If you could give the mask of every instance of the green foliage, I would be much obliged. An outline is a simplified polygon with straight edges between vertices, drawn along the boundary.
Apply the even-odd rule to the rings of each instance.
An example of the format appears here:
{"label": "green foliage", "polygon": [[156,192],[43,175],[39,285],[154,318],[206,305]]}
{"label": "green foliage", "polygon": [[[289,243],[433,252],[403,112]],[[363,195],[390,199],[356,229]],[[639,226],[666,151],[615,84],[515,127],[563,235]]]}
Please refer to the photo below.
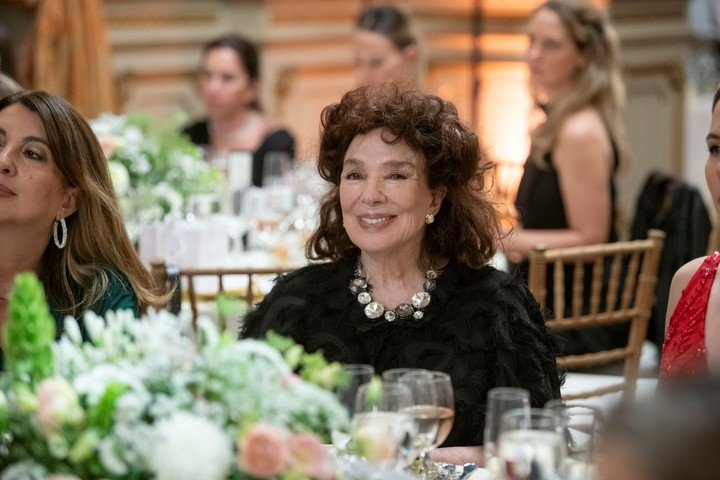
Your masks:
{"label": "green foliage", "polygon": [[47,305],[42,285],[33,273],[24,273],[16,276],[10,292],[7,314],[7,321],[3,330],[3,334],[6,371],[17,380],[33,385],[52,375],[54,370],[54,362],[51,346],[54,340],[56,331],[55,324]]}
{"label": "green foliage", "polygon": [[126,392],[127,388],[125,385],[118,383],[110,383],[94,409],[89,412],[89,426],[96,429],[102,433],[109,433],[114,423],[114,417],[117,400]]}
{"label": "green foliage", "polygon": [[283,355],[285,360],[299,375],[303,380],[329,390],[341,385],[347,381],[343,374],[342,365],[338,362],[328,363],[321,350],[311,354],[305,352],[304,348],[300,345],[296,344],[291,338],[282,336],[271,330],[266,335],[265,341],[272,347],[279,351]]}
{"label": "green foliage", "polygon": [[218,313],[221,318],[241,318],[247,309],[246,303],[239,299],[237,295],[225,293],[219,293],[216,300]]}

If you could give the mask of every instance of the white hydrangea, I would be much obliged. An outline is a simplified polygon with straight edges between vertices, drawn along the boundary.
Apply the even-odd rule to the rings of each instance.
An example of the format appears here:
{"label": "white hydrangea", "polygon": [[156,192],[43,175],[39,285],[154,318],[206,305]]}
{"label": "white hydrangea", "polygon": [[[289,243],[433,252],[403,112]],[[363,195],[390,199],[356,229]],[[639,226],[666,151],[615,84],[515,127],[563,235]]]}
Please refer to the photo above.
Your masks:
{"label": "white hydrangea", "polygon": [[108,165],[112,182],[116,193],[119,196],[125,195],[128,191],[130,187],[130,176],[126,167],[122,163],[115,161],[109,161]]}
{"label": "white hydrangea", "polygon": [[148,463],[155,475],[156,480],[222,480],[226,477],[231,467],[233,459],[232,443],[227,434],[214,424],[207,420],[189,413],[182,412],[156,424],[155,433],[156,439],[148,454]]}
{"label": "white hydrangea", "polygon": [[15,463],[4,470],[2,476],[0,476],[0,480],[46,480],[47,472],[43,466],[31,460],[27,460],[21,462]]}

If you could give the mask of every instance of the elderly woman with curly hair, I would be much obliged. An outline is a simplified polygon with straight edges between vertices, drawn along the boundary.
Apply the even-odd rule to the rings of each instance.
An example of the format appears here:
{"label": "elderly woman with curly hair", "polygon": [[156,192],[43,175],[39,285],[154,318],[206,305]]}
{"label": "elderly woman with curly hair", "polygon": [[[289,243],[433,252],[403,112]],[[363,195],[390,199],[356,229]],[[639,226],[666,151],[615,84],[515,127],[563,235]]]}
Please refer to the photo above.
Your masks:
{"label": "elderly woman with curly hair", "polygon": [[535,407],[560,396],[560,378],[555,363],[556,347],[531,294],[520,281],[487,265],[494,253],[499,230],[495,210],[483,192],[483,173],[488,167],[476,135],[463,126],[453,105],[435,96],[388,87],[378,92],[367,86],[347,93],[339,103],[324,108],[318,168],[320,175],[332,184],[320,207],[320,224],[308,244],[308,258],[325,261],[282,276],[267,297],[246,317],[241,336],[258,338],[271,329],[296,340],[310,351],[322,350],[328,359],[345,363],[371,363],[378,372],[400,367],[422,368],[450,373],[456,398],[456,420],[444,447],[473,446],[469,449],[442,449],[434,455],[434,459],[477,460],[483,438],[484,410],[488,390],[501,385],[528,388]]}

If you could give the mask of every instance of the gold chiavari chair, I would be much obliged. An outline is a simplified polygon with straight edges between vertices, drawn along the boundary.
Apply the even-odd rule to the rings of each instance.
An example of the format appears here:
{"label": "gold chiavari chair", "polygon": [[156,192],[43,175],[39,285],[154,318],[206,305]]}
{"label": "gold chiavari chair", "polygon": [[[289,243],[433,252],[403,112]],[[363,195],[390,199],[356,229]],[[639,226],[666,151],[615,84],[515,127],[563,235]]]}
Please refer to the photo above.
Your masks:
{"label": "gold chiavari chair", "polygon": [[[614,392],[622,392],[622,401],[633,401],[637,381],[641,349],[645,339],[654,298],[660,254],[663,246],[665,234],[658,230],[650,230],[647,239],[569,248],[548,249],[537,245],[530,256],[529,287],[542,309],[546,308],[548,266],[552,265],[554,307],[546,323],[553,330],[560,331],[626,323],[630,329],[626,347],[579,355],[568,355],[558,359],[558,364],[570,371],[605,365],[623,360],[623,380],[591,390],[565,396],[566,399],[586,398]],[[572,304],[566,306],[565,277],[568,267],[572,270]],[[587,265],[592,267],[590,281],[585,280]],[[606,292],[603,286],[603,278],[609,273]],[[589,296],[585,291],[589,284],[591,290]],[[609,262],[609,271],[605,270]]]}
{"label": "gold chiavari chair", "polygon": [[[247,283],[243,283],[243,290],[238,297],[250,308],[253,304],[262,294],[257,287],[257,278],[263,276],[276,276],[293,270],[285,267],[257,268],[191,268],[174,270],[162,262],[151,262],[151,273],[157,285],[168,286],[175,289],[173,299],[168,307],[174,313],[179,313],[182,299],[186,298],[190,305],[192,316],[192,324],[195,329],[198,315],[198,304],[202,301],[214,300],[220,294],[227,293],[225,280],[229,277],[246,277]],[[196,281],[201,277],[214,277],[217,281],[217,291],[210,295],[198,292]],[[187,286],[186,290],[182,290],[183,286]],[[221,323],[226,319],[220,318]]]}

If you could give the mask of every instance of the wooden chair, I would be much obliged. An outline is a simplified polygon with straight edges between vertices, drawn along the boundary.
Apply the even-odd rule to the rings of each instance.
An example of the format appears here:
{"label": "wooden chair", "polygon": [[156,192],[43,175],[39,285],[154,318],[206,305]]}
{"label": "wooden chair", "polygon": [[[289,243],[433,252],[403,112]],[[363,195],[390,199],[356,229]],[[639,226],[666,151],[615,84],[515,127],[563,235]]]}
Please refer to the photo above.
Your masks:
{"label": "wooden chair", "polygon": [[[658,230],[650,230],[648,239],[570,248],[547,249],[543,246],[536,246],[530,256],[529,287],[544,312],[546,306],[548,265],[553,265],[554,308],[546,324],[553,330],[560,331],[625,323],[629,323],[629,337],[626,347],[579,355],[570,355],[558,358],[558,364],[570,371],[609,364],[617,361],[624,360],[622,381],[588,391],[566,396],[567,399],[586,398],[614,392],[622,392],[622,401],[632,401],[634,397],[641,351],[646,335],[653,302],[660,255],[663,246],[665,233]],[[566,309],[565,275],[568,264],[572,268],[573,285],[571,305]],[[606,260],[610,260],[609,276],[604,301],[605,308],[601,310]],[[587,265],[592,265],[592,277],[588,283],[584,277]],[[590,296],[583,290],[590,284]],[[589,297],[589,305],[585,304]]]}
{"label": "wooden chair", "polygon": [[[174,271],[163,262],[151,262],[151,273],[157,285],[167,286],[175,291],[168,308],[172,313],[179,313],[182,299],[185,293],[190,304],[192,315],[192,324],[195,329],[198,315],[198,302],[203,301],[214,300],[219,295],[226,292],[224,279],[230,276],[247,276],[247,285],[243,287],[244,292],[240,298],[251,308],[254,301],[260,294],[255,281],[258,276],[277,275],[291,271],[291,268],[278,267],[266,268],[219,268],[215,269],[203,268],[175,269]],[[218,286],[217,291],[210,295],[199,295],[196,286],[197,277],[216,277]],[[182,288],[185,284],[187,288],[185,292]],[[221,318],[221,322],[225,320]]]}

